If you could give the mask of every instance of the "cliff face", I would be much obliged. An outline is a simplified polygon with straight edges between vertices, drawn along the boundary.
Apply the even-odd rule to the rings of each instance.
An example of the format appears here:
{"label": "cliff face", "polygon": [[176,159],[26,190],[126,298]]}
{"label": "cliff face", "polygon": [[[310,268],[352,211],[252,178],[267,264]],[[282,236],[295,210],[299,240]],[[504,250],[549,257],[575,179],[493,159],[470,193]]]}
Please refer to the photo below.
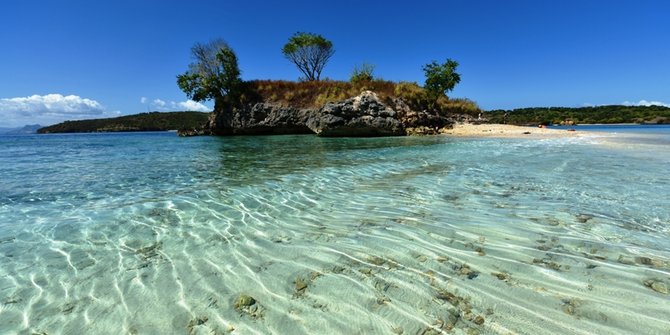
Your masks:
{"label": "cliff face", "polygon": [[393,106],[388,105],[381,101],[374,92],[366,91],[357,96],[341,101],[327,104],[318,109],[302,109],[264,102],[234,107],[216,108],[205,127],[204,133],[219,135],[256,135],[279,134],[306,134],[315,133],[320,136],[331,137],[392,136],[399,136],[419,134],[438,134],[442,128],[450,128],[454,122],[461,121],[470,117],[457,115],[448,117],[427,111],[415,111],[400,99],[393,99]]}
{"label": "cliff face", "polygon": [[329,137],[346,136],[398,136],[405,135],[404,127],[398,118],[398,113],[394,110],[381,102],[375,93],[369,91],[365,91],[358,96],[339,102],[326,104],[315,114],[311,118],[307,120],[307,126],[317,135]]}
{"label": "cliff face", "polygon": [[301,109],[266,103],[258,103],[254,104],[247,104],[240,107],[226,107],[220,110],[215,110],[210,116],[209,122],[206,126],[206,132],[216,135],[260,135],[283,134],[308,134],[313,133],[306,125],[308,120],[316,114],[319,110],[311,109]]}

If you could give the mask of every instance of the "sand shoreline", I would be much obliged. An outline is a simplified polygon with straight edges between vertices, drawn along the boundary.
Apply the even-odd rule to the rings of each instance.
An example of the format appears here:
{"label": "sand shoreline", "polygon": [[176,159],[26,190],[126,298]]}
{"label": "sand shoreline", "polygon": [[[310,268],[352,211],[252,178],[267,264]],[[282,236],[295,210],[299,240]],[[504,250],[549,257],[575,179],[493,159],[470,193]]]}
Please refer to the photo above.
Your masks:
{"label": "sand shoreline", "polygon": [[502,124],[455,124],[452,129],[445,129],[443,132],[444,135],[456,137],[471,137],[514,138],[552,138],[579,137],[593,134],[592,132],[582,131],[575,129],[575,131],[571,131],[563,129],[553,129],[521,126]]}

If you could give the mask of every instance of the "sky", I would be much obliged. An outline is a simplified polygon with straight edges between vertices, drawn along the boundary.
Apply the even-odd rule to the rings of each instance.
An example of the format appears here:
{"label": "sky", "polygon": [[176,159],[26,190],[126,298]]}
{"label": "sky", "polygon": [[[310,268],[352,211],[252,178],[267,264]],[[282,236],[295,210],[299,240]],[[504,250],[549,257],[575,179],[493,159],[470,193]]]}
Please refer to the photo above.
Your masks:
{"label": "sky", "polygon": [[670,104],[670,0],[591,0],[571,1],[528,0],[358,1],[259,1],[81,0],[3,0],[0,4],[0,127],[13,127],[38,123],[44,126],[66,120],[108,117],[151,111],[189,110],[211,111],[212,102],[193,102],[176,86],[176,76],[186,71],[191,60],[190,50],[194,43],[223,38],[237,52],[243,80],[262,79],[297,80],[300,74],[295,66],[282,56],[281,49],[291,35],[299,31],[320,34],[333,42],[336,51],[321,76],[336,80],[348,80],[354,66],[366,63],[375,64],[375,75],[387,80],[424,82],[422,66],[434,60],[442,63],[448,58],[459,61],[460,82],[448,96],[474,100],[484,110],[548,106],[574,107],[615,104]]}

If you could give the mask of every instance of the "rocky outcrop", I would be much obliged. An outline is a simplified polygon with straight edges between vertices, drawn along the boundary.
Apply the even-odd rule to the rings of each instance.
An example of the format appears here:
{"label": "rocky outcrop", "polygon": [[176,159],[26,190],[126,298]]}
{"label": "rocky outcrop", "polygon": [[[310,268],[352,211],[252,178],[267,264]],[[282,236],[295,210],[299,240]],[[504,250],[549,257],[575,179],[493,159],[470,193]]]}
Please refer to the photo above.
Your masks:
{"label": "rocky outcrop", "polygon": [[400,136],[406,134],[403,125],[398,118],[397,112],[385,105],[380,101],[376,94],[370,91],[366,91],[357,96],[340,102],[328,103],[320,109],[320,111],[307,120],[307,126],[317,135],[329,137],[346,136]]}
{"label": "rocky outcrop", "polygon": [[216,108],[203,132],[218,135],[255,135],[278,134],[308,134],[315,133],[320,136],[329,137],[360,137],[383,136],[425,135],[439,134],[441,129],[448,128],[454,123],[463,120],[457,116],[447,117],[426,110],[420,111],[412,110],[403,100],[395,98],[387,105],[374,92],[366,91],[357,96],[342,101],[328,103],[318,109],[302,109],[264,102],[233,107]]}
{"label": "rocky outcrop", "polygon": [[256,135],[279,134],[309,134],[313,132],[306,125],[309,118],[313,116],[317,111],[313,109],[301,109],[268,103],[257,103],[244,105],[240,107],[227,107],[222,111],[213,113],[206,127],[213,135]]}

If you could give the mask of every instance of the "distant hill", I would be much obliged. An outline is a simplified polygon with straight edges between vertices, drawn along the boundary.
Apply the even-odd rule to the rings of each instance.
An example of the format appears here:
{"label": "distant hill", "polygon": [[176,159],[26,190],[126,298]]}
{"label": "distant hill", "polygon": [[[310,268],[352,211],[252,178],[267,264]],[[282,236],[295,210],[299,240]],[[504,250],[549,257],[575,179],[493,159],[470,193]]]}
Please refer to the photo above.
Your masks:
{"label": "distant hill", "polygon": [[10,128],[0,128],[0,134],[11,135],[35,134],[39,128],[41,128],[42,127],[38,124],[33,124],[35,125],[26,125],[22,127]]}
{"label": "distant hill", "polygon": [[608,106],[580,107],[580,108],[557,107],[543,107],[525,108],[510,110],[493,110],[485,113],[486,118],[491,122],[496,123],[505,123],[521,125],[538,124],[559,124],[563,123],[586,124],[638,123],[657,124],[670,123],[670,108],[662,106],[638,106],[610,105]]}
{"label": "distant hill", "polygon": [[67,121],[54,125],[41,128],[36,131],[41,134],[49,133],[70,133],[93,132],[116,132],[139,131],[161,131],[196,128],[202,127],[208,121],[209,113],[197,112],[150,112],[113,118],[81,120],[75,121]]}

